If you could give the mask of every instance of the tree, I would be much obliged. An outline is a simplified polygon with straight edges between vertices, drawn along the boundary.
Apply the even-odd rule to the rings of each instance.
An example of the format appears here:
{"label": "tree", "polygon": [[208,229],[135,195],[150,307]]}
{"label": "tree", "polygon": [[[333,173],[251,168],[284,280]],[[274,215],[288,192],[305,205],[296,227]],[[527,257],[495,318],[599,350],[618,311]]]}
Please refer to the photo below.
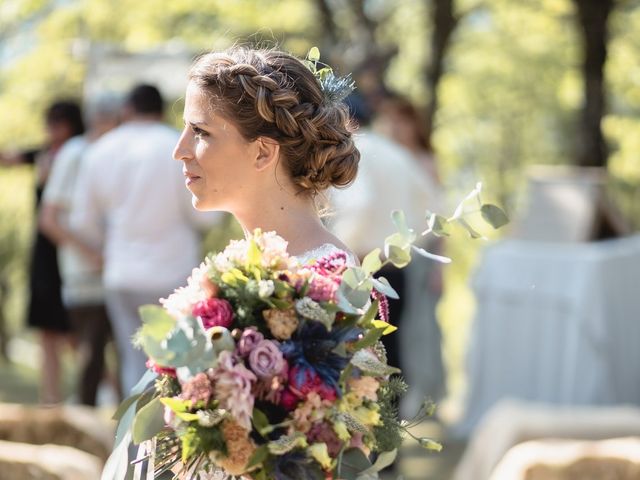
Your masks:
{"label": "tree", "polygon": [[607,166],[608,151],[601,127],[605,111],[604,67],[607,56],[607,42],[608,38],[607,23],[610,14],[614,6],[614,0],[573,0],[577,10],[577,17],[583,36],[583,48],[584,56],[582,69],[584,80],[584,103],[582,111],[581,125],[576,155],[576,164],[583,166]]}

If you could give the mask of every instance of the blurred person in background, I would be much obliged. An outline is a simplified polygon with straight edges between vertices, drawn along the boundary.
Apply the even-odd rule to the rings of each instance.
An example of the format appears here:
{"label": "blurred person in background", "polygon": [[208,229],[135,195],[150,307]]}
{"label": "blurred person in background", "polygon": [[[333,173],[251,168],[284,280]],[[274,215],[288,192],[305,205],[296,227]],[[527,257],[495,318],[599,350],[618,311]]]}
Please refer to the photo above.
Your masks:
{"label": "blurred person in background", "polygon": [[[61,402],[60,381],[60,366],[61,350],[65,343],[70,342],[71,325],[62,299],[61,288],[61,281],[55,244],[38,228],[35,235],[30,263],[30,297],[28,306],[27,325],[41,331],[42,358],[40,400],[43,404],[54,404]],[[56,101],[46,111],[45,116],[47,140],[41,149],[14,154],[0,153],[0,160],[4,165],[33,164],[35,168],[36,203],[36,216],[40,209],[40,203],[51,170],[57,159],[59,151],[68,140],[84,132],[84,126],[81,110],[78,104],[72,101]]]}
{"label": "blurred person in background", "polygon": [[[354,94],[347,101],[354,117],[360,126],[356,136],[356,145],[362,154],[358,174],[353,185],[343,190],[334,190],[330,196],[332,215],[328,221],[333,232],[354,250],[361,259],[373,249],[383,247],[385,238],[396,231],[388,214],[395,209],[403,210],[408,225],[418,231],[426,228],[425,215],[426,210],[439,211],[441,198],[433,180],[417,162],[411,152],[391,138],[370,128],[373,113],[362,97]],[[435,300],[417,308],[416,299],[423,293],[414,291],[416,282],[407,269],[400,269],[388,264],[378,273],[387,279],[400,296],[399,300],[389,299],[390,323],[399,327],[399,331],[381,338],[387,350],[388,364],[403,369],[413,392],[419,403],[425,394],[437,399],[443,389],[444,377],[441,358],[440,336],[434,316]],[[437,335],[428,339],[429,343],[410,350],[403,344],[407,335],[416,333],[415,325],[420,330],[425,317],[432,318],[428,322],[436,326]],[[423,381],[415,382],[413,376],[433,376],[438,380],[425,387]],[[421,276],[430,260],[420,259],[413,262]],[[405,358],[408,351],[414,351],[418,358]],[[411,321],[411,328],[405,328],[407,319]],[[430,359],[422,358],[427,349]],[[426,361],[434,372],[427,372]],[[431,251],[431,244],[421,245]],[[418,334],[418,338],[425,338],[424,334]],[[413,401],[407,409],[415,406]]]}
{"label": "blurred person in background", "polygon": [[120,110],[119,101],[110,94],[88,100],[85,104],[85,119],[89,129],[86,134],[72,138],[61,148],[44,191],[39,218],[40,229],[58,246],[58,256],[62,281],[63,298],[73,329],[79,340],[79,382],[77,391],[79,403],[96,406],[97,393],[105,372],[105,348],[111,335],[111,328],[106,310],[101,276],[102,254],[100,248],[87,243],[69,229],[69,220],[77,178],[87,148],[104,134],[118,125]]}
{"label": "blurred person in background", "polygon": [[163,123],[164,102],[157,88],[150,85],[137,85],[129,94],[125,103],[123,124],[103,136],[90,147],[83,162],[73,202],[70,225],[85,241],[95,246],[103,245],[103,279],[107,305],[119,357],[122,391],[126,396],[145,371],[146,355],[132,344],[132,337],[141,325],[138,310],[143,304],[155,304],[181,285],[201,259],[198,229],[212,226],[219,215],[199,213],[192,207],[190,194],[185,188],[181,167],[171,156],[179,137],[178,132]]}
{"label": "blurred person in background", "polygon": [[[416,404],[422,400],[416,397],[418,391],[423,391],[433,399],[438,400],[444,396],[445,384],[440,342],[441,332],[437,321],[436,308],[443,292],[443,267],[440,263],[423,258],[417,259],[406,268],[406,274],[411,290],[406,295],[409,303],[407,307],[407,321],[420,321],[414,325],[405,325],[405,329],[399,334],[404,352],[419,351],[418,345],[428,346],[430,368],[412,382],[412,389],[408,396],[407,403]],[[373,129],[407,149],[424,172],[429,185],[429,193],[432,203],[428,208],[439,213],[436,208],[444,208],[445,202],[436,157],[425,132],[426,122],[417,108],[409,100],[388,91],[378,107]],[[444,247],[442,238],[429,237],[428,251],[439,255],[443,253]]]}

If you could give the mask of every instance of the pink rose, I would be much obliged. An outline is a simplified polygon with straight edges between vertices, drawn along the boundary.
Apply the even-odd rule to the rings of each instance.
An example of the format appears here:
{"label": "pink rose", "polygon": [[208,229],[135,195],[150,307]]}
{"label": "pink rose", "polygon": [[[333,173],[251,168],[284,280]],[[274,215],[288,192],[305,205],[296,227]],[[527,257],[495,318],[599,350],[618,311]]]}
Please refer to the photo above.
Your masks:
{"label": "pink rose", "polygon": [[206,329],[216,326],[228,328],[231,326],[233,318],[233,311],[229,302],[223,299],[215,298],[210,298],[199,302],[195,305],[192,311],[193,316],[200,317]]}
{"label": "pink rose", "polygon": [[306,397],[311,392],[315,392],[324,400],[335,401],[337,397],[336,389],[324,383],[314,370],[309,369],[305,369],[304,374],[300,375],[300,367],[294,367],[289,370],[289,383],[291,390],[295,393],[299,393],[301,397]]}
{"label": "pink rose", "polygon": [[239,356],[246,357],[265,337],[254,327],[250,327],[245,329],[242,333],[240,338],[237,343],[236,350]]}
{"label": "pink rose", "polygon": [[288,366],[277,344],[270,340],[261,340],[251,351],[249,355],[249,365],[258,378],[263,379],[269,379],[275,376],[284,375]]}

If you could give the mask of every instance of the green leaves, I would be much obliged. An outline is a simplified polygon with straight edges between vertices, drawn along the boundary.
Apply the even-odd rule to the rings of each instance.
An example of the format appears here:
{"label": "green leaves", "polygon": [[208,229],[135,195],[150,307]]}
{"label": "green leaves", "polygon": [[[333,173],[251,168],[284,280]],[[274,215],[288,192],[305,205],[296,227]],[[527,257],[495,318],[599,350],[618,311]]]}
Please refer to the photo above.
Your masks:
{"label": "green leaves", "polygon": [[372,274],[378,271],[382,267],[382,263],[380,259],[380,254],[381,252],[380,248],[376,248],[376,249],[367,254],[364,259],[362,263],[362,269],[368,274]]}
{"label": "green leaves", "polygon": [[501,209],[495,205],[486,203],[482,205],[481,210],[481,214],[483,219],[488,223],[495,229],[497,229],[507,224],[509,220],[505,212]]}
{"label": "green leaves", "polygon": [[341,454],[336,469],[336,478],[340,478],[342,480],[357,480],[358,476],[372,466],[369,460],[359,448],[349,448]]}
{"label": "green leaves", "polygon": [[362,267],[351,267],[344,272],[338,292],[350,305],[356,309],[363,308],[369,300],[371,290],[373,287],[373,283],[370,277]]}
{"label": "green leaves", "polygon": [[450,235],[447,229],[449,223],[447,219],[441,215],[434,213],[427,213],[428,223],[428,231],[439,237],[449,236]]}
{"label": "green leaves", "polygon": [[156,397],[138,411],[134,419],[132,427],[132,439],[135,444],[138,444],[153,437],[157,434],[164,428],[163,411],[163,405],[159,398]]}
{"label": "green leaves", "polygon": [[308,60],[312,62],[318,62],[320,59],[320,52],[318,48],[314,46],[309,51],[307,57]]}
{"label": "green leaves", "polygon": [[140,312],[143,320],[143,326],[136,335],[137,341],[149,357],[159,365],[177,368],[183,368],[192,373],[214,366],[216,358],[215,352],[211,340],[197,319],[191,316],[184,317],[176,321],[161,307],[148,305],[140,308]]}
{"label": "green leaves", "polygon": [[261,436],[266,437],[270,430],[270,423],[267,416],[260,410],[254,407],[252,415],[252,422],[254,427]]}
{"label": "green leaves", "polygon": [[372,466],[365,470],[361,472],[361,475],[375,474],[375,473],[379,472],[394,462],[396,458],[398,453],[397,449],[392,449],[394,450],[381,452],[378,456],[375,462]]}
{"label": "green leaves", "polygon": [[171,331],[175,325],[175,319],[169,315],[167,311],[160,306],[156,305],[144,305],[138,309],[143,325],[136,336],[143,337],[151,339],[151,340],[160,341]]}

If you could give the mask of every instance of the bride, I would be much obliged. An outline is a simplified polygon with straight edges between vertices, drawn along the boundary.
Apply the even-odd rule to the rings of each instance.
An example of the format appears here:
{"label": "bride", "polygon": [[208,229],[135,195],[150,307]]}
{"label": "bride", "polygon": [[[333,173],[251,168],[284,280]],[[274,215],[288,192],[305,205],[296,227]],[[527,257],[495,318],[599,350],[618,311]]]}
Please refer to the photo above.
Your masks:
{"label": "bride", "polygon": [[[340,250],[346,252],[354,264],[358,261],[345,244],[324,228],[319,216],[319,202],[327,188],[348,186],[355,179],[360,155],[354,144],[347,107],[342,103],[334,101],[325,95],[317,78],[302,62],[293,56],[279,51],[234,48],[224,52],[207,54],[199,58],[190,70],[184,110],[184,128],[174,151],[174,158],[182,162],[186,185],[193,195],[193,204],[196,209],[227,211],[233,214],[247,234],[259,227],[263,231],[275,231],[288,242],[288,251],[303,263]],[[210,474],[199,472],[200,479],[225,478],[222,470]]]}
{"label": "bride", "polygon": [[354,144],[347,107],[341,102],[332,100],[323,92],[320,81],[300,60],[285,52],[235,47],[224,52],[207,54],[199,58],[190,70],[184,110],[184,128],[174,151],[174,158],[182,162],[186,185],[192,194],[195,209],[229,211],[236,217],[246,234],[257,228],[267,231],[275,231],[288,242],[290,253],[305,261],[338,249],[349,252],[349,248],[324,227],[319,216],[319,201],[328,187],[345,187],[355,179],[360,155]]}

